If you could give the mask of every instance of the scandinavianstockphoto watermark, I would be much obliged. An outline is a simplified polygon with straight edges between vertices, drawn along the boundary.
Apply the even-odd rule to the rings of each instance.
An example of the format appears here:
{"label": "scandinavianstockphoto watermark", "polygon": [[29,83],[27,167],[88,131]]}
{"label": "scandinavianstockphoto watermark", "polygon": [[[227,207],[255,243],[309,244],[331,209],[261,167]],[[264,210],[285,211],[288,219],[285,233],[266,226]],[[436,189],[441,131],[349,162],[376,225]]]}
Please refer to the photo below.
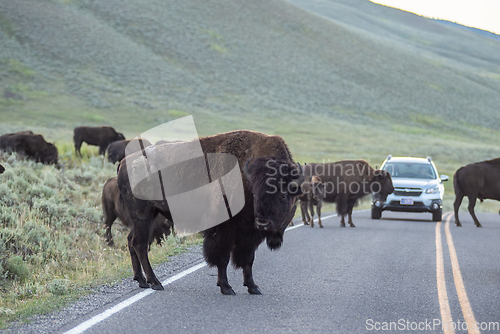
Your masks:
{"label": "scandinavianstockphoto watermark", "polygon": [[476,322],[471,325],[465,322],[459,320],[450,322],[444,322],[440,319],[426,319],[423,321],[413,321],[406,319],[400,319],[396,321],[376,321],[373,319],[367,319],[365,322],[365,326],[366,330],[371,331],[443,331],[454,330],[466,331],[470,329],[486,331],[500,331],[500,322]]}
{"label": "scandinavianstockphoto watermark", "polygon": [[[324,180],[320,183],[312,183],[311,186],[314,193],[318,187],[323,194],[344,193],[379,193],[382,189],[382,185],[378,182],[369,181],[365,179],[360,180],[355,177],[361,175],[372,176],[376,176],[383,171],[367,169],[367,164],[360,165],[355,163],[339,164],[334,167],[330,164],[322,163],[324,164],[316,164],[312,169],[312,174],[323,176],[323,178],[334,179],[334,181],[328,180]],[[290,188],[296,186],[292,183],[288,183],[281,178],[277,179],[273,177],[277,175],[283,176],[287,176],[287,169],[277,168],[270,164],[272,160],[267,162],[268,170],[266,184],[269,188],[267,192],[271,194],[279,193],[292,192]],[[299,172],[295,169],[290,171],[290,176],[296,177]],[[347,180],[340,179],[341,177]]]}

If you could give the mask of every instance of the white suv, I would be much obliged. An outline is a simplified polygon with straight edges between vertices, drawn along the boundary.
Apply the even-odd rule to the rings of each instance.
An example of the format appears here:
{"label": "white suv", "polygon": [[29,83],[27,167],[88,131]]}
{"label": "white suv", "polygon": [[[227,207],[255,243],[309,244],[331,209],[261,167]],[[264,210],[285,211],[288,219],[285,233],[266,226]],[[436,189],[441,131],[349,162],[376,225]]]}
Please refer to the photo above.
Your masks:
{"label": "white suv", "polygon": [[432,221],[441,221],[442,217],[442,204],[444,192],[444,187],[442,183],[449,180],[449,177],[445,175],[438,176],[437,170],[430,157],[424,158],[402,157],[393,157],[389,155],[382,165],[380,169],[388,171],[391,175],[394,188],[394,192],[388,196],[386,201],[382,202],[375,197],[372,202],[371,215],[372,219],[380,219],[383,211],[416,212],[428,212],[432,213]]}

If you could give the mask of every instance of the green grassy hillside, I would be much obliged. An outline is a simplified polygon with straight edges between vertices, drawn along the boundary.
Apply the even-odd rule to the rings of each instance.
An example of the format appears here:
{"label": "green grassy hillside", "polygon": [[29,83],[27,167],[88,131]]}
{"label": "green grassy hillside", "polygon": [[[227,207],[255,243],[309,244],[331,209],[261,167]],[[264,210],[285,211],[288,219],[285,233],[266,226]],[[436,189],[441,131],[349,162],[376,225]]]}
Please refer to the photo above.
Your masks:
{"label": "green grassy hillside", "polygon": [[[283,136],[298,162],[324,162],[346,159],[366,159],[374,166],[380,165],[387,155],[432,157],[441,174],[452,176],[457,168],[465,164],[500,156],[500,66],[500,43],[463,30],[362,0],[330,0],[319,2],[296,0],[184,0],[18,0],[0,2],[0,134],[29,129],[41,134],[58,146],[65,172],[2,155],[0,161],[8,170],[0,178],[0,264],[0,323],[49,309],[55,300],[69,298],[91,281],[131,274],[125,242],[126,231],[116,226],[115,240],[119,247],[111,250],[104,244],[100,201],[102,182],[115,174],[115,167],[95,156],[97,149],[84,146],[84,160],[75,159],[72,146],[72,128],[82,125],[112,125],[129,139],[157,125],[187,115],[193,115],[200,136],[240,129],[250,129]],[[453,198],[452,182],[447,182],[444,209],[451,210]],[[498,202],[485,202],[477,210],[498,211]],[[170,251],[153,249],[153,257],[161,262]],[[172,237],[172,253],[181,242]],[[304,6],[317,14],[310,13],[296,6]]]}

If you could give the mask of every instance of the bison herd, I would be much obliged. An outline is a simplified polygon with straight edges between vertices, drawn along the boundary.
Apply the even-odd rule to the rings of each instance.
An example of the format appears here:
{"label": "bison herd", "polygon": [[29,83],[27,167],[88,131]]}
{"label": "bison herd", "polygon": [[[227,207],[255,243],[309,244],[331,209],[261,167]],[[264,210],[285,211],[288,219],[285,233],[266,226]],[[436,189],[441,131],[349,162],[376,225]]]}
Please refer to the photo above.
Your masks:
{"label": "bison herd", "polygon": [[[382,170],[374,170],[365,160],[348,160],[329,163],[312,163],[302,166],[294,160],[288,147],[283,138],[252,131],[238,130],[199,139],[204,155],[223,153],[232,155],[237,159],[243,183],[244,205],[240,211],[222,223],[204,230],[203,253],[206,262],[218,270],[217,283],[222,294],[231,295],[236,294],[227,280],[227,268],[230,263],[243,271],[243,282],[250,294],[262,294],[254,280],[252,270],[256,250],[263,241],[272,251],[281,247],[285,228],[290,225],[300,202],[303,223],[314,228],[315,207],[318,218],[318,226],[322,229],[321,210],[322,202],[335,203],[341,226],[345,227],[346,223],[355,228],[352,218],[353,208],[361,198],[371,194],[383,201],[394,191],[390,174]],[[155,240],[159,243],[170,234],[174,226],[171,209],[164,197],[156,200],[140,199],[133,195],[128,165],[134,166],[148,159],[145,149],[153,144],[145,140],[138,140],[133,146],[137,148],[125,159],[125,148],[131,142],[111,127],[78,127],[74,129],[75,155],[81,156],[80,148],[83,142],[99,147],[99,154],[106,154],[111,163],[119,162],[117,176],[107,180],[102,190],[102,205],[106,228],[106,243],[113,245],[111,226],[117,217],[129,229],[128,244],[134,276],[140,287],[162,290],[162,285],[155,275],[148,258],[149,247]],[[454,177],[456,199],[454,205],[457,226],[461,226],[458,216],[458,210],[464,196],[469,197],[469,211],[477,227],[481,226],[474,213],[475,200],[491,199],[500,200],[500,158],[468,165],[457,170]],[[58,153],[55,144],[46,142],[42,135],[27,131],[0,135],[0,149],[5,152],[18,152],[37,162],[58,165]],[[154,147],[156,156],[166,155],[171,144],[181,151],[189,149],[189,142],[157,142]],[[228,196],[224,193],[224,201],[229,212]],[[5,168],[0,165],[0,175]]]}

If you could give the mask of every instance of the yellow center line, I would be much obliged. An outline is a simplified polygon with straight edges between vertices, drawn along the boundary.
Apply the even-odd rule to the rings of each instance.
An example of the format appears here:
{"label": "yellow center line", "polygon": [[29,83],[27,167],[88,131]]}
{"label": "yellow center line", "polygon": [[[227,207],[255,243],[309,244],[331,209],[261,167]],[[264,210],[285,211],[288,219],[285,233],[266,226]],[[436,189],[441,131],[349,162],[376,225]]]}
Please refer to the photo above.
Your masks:
{"label": "yellow center line", "polygon": [[[451,326],[449,326],[452,322],[452,318],[451,313],[446,287],[444,267],[443,254],[441,235],[441,220],[436,225],[436,264],[437,286],[442,322],[444,326],[442,327],[445,334],[454,334],[455,332]],[[443,218],[447,216],[451,217],[451,213],[446,213]]]}
{"label": "yellow center line", "polygon": [[458,297],[462,310],[464,318],[468,326],[468,332],[471,334],[479,334],[480,332],[477,327],[475,317],[467,296],[461,273],[455,248],[449,227],[451,218],[453,217],[453,215],[447,216],[445,227],[446,237],[452,266],[452,270],[454,278],[455,285]]}

